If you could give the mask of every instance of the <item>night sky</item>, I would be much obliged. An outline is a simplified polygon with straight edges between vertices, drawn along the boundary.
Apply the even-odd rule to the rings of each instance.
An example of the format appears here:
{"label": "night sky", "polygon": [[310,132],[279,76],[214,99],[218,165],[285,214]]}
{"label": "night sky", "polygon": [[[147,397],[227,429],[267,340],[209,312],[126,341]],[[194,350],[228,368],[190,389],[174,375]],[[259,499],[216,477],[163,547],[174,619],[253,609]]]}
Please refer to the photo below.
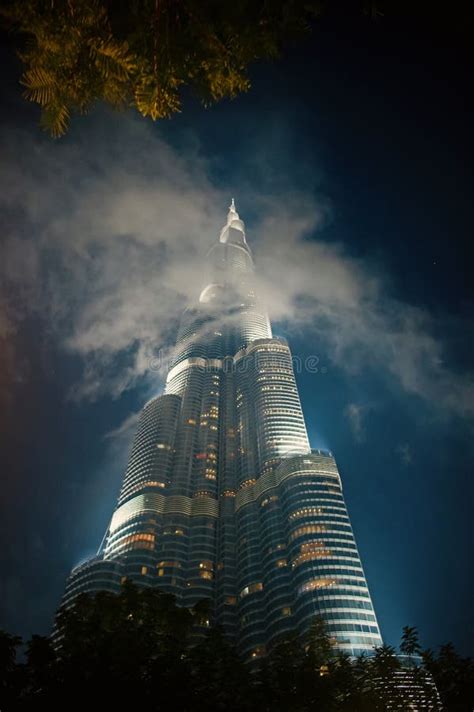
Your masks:
{"label": "night sky", "polygon": [[[69,569],[98,548],[115,503],[133,430],[133,415],[160,386],[162,374],[149,368],[149,352],[172,345],[176,314],[197,291],[203,255],[222,225],[233,195],[257,259],[276,334],[288,337],[294,355],[318,357],[318,373],[301,372],[297,377],[312,445],[332,450],[340,468],[346,499],[383,636],[387,643],[397,644],[402,625],[417,625],[424,646],[434,647],[451,639],[463,654],[474,654],[472,538],[474,389],[472,375],[473,338],[472,133],[471,79],[467,68],[467,34],[448,22],[445,29],[423,17],[383,18],[373,23],[361,16],[324,20],[304,43],[286,49],[281,60],[253,67],[251,92],[206,110],[190,95],[185,97],[182,114],[155,125],[131,114],[114,114],[100,107],[89,116],[73,119],[69,135],[55,142],[38,129],[38,111],[21,99],[17,66],[9,39],[2,50],[1,210],[3,215],[0,304],[1,472],[0,627],[25,636],[48,632]],[[294,264],[287,261],[292,239],[299,246]],[[160,207],[159,194],[166,194],[166,208]]]}

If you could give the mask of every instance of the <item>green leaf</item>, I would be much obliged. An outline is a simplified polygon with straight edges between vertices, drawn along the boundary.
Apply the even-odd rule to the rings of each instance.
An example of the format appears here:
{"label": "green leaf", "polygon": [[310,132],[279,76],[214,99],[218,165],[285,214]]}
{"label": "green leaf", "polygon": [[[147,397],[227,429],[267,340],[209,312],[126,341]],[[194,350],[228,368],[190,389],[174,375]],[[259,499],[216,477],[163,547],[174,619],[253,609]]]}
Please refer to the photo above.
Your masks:
{"label": "green leaf", "polygon": [[50,133],[53,138],[57,138],[65,134],[67,130],[69,122],[70,114],[68,107],[63,103],[57,103],[45,106],[42,112],[40,121],[42,128]]}

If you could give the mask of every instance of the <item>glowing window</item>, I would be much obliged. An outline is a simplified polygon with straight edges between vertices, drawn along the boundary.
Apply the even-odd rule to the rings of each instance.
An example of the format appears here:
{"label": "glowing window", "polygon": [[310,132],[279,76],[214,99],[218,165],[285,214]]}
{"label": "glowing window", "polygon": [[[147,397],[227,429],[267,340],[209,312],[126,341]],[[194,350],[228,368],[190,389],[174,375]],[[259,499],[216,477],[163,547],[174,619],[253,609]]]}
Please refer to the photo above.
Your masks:
{"label": "glowing window", "polygon": [[313,579],[300,586],[299,592],[302,593],[323,588],[333,587],[336,583],[336,579],[332,578],[319,578],[317,579]]}
{"label": "glowing window", "polygon": [[265,498],[261,503],[261,507],[264,507],[268,505],[277,501],[278,501],[278,496],[274,495],[273,496]]}
{"label": "glowing window", "polygon": [[253,593],[260,592],[263,590],[263,583],[259,582],[258,582],[247,585],[240,593],[240,597],[242,598],[248,595]]}
{"label": "glowing window", "polygon": [[320,507],[305,507],[291,513],[289,517],[289,521],[296,519],[309,516],[315,516],[323,514],[323,509]]}
{"label": "glowing window", "polygon": [[290,540],[292,541],[297,538],[306,534],[321,533],[327,531],[325,525],[316,524],[312,524],[300,527],[292,532],[290,536]]}
{"label": "glowing window", "polygon": [[201,569],[209,570],[213,570],[213,562],[210,560],[205,560],[200,562],[199,567]]}

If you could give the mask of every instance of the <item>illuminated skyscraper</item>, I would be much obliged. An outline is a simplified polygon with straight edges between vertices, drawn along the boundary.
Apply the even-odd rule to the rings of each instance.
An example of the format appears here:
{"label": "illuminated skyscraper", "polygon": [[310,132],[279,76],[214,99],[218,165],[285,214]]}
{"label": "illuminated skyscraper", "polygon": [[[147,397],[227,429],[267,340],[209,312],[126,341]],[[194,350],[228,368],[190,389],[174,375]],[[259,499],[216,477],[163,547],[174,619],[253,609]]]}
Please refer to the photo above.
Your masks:
{"label": "illuminated skyscraper", "polygon": [[246,241],[245,228],[232,202],[225,227],[209,252],[210,280],[195,305],[185,310],[179,329],[174,360],[169,371],[164,394],[151,399],[142,410],[118,501],[98,556],[74,569],[68,579],[64,602],[71,603],[80,591],[118,590],[124,578],[174,593],[181,605],[189,606],[206,597],[211,600],[214,619],[223,626],[247,658],[262,655],[285,633],[296,630],[304,634],[315,615],[322,614],[338,648],[354,656],[381,644],[381,637],[344,500],[338,468],[330,452],[311,449],[298,394],[289,346],[284,339],[273,337],[269,317],[259,300],[253,260]]}

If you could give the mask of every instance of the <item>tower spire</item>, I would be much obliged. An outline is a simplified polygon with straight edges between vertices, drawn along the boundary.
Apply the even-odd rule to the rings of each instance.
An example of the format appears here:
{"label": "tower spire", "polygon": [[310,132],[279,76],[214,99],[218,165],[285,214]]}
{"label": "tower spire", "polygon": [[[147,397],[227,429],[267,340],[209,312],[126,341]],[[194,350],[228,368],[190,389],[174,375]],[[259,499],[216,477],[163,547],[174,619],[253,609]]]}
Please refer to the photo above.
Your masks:
{"label": "tower spire", "polygon": [[231,203],[229,207],[228,218],[228,224],[233,219],[237,218],[238,219],[239,217],[236,209],[235,202],[234,198],[231,198]]}
{"label": "tower spire", "polygon": [[[243,222],[240,218],[235,205],[235,199],[231,198],[231,203],[228,210],[227,221],[220,233],[220,242],[227,242],[229,239],[229,230],[234,230],[234,237],[231,241],[235,243],[235,241],[245,243],[245,227]],[[237,236],[235,233],[237,230]]]}

